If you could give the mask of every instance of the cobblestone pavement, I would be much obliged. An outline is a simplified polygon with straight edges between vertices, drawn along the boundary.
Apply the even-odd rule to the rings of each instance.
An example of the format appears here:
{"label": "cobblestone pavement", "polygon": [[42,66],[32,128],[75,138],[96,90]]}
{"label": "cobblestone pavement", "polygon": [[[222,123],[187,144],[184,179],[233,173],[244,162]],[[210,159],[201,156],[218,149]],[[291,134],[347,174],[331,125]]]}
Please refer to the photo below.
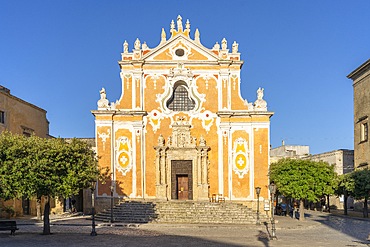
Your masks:
{"label": "cobblestone pavement", "polygon": [[282,216],[277,216],[276,233],[278,240],[270,240],[271,225],[261,225],[257,226],[251,225],[185,225],[163,224],[149,224],[135,225],[113,224],[113,226],[106,224],[100,224],[95,228],[98,235],[94,237],[90,236],[92,222],[84,217],[76,217],[52,220],[51,230],[53,234],[48,236],[42,235],[42,224],[31,220],[17,219],[19,229],[14,236],[10,236],[8,232],[0,232],[0,247],[15,246],[25,247],[48,246],[53,246],[57,247],[64,246],[152,246],[245,246],[255,247],[260,246],[266,247],[283,246],[340,246],[346,247],[359,246],[370,246],[370,241],[366,240],[370,232],[370,220],[343,217],[319,212],[308,212],[307,219],[303,222]]}

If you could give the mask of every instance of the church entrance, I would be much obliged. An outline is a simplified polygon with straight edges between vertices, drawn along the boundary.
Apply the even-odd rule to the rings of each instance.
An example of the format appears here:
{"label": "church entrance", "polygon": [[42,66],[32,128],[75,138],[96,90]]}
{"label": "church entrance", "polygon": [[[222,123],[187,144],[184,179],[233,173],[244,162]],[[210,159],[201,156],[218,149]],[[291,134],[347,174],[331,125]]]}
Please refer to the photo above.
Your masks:
{"label": "church entrance", "polygon": [[188,175],[177,175],[177,186],[178,196],[178,200],[188,200],[189,197],[188,186],[189,188]]}
{"label": "church entrance", "polygon": [[156,157],[155,161],[156,169],[156,198],[166,200],[208,200],[209,195],[208,174],[208,164],[209,166],[208,156],[209,146],[207,146],[204,138],[200,135],[198,144],[197,138],[190,136],[190,130],[191,126],[187,120],[183,117],[179,117],[172,126],[172,134],[165,139],[161,134],[158,138],[158,145],[154,147],[156,151]]}
{"label": "church entrance", "polygon": [[184,200],[192,200],[193,198],[193,188],[192,184],[193,180],[192,175],[192,161],[190,160],[172,160],[171,165],[172,166],[171,173],[171,190],[172,188],[171,195],[171,199]]}

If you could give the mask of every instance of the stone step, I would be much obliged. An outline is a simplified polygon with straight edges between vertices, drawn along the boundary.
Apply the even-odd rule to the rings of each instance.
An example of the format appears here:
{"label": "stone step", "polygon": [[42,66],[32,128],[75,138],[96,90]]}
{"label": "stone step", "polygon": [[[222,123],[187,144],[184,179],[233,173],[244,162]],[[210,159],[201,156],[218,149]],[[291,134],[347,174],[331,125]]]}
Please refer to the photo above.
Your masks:
{"label": "stone step", "polygon": [[[256,212],[241,204],[233,203],[188,202],[190,201],[182,202],[177,201],[161,202],[149,202],[127,201],[114,206],[113,211],[113,219],[115,222],[136,223],[146,223],[150,222],[165,223],[200,223],[204,224],[211,223],[242,224],[254,224],[256,221]],[[96,215],[96,220],[101,221],[109,221],[111,216],[110,208]],[[268,220],[264,214],[260,216],[261,221]]]}

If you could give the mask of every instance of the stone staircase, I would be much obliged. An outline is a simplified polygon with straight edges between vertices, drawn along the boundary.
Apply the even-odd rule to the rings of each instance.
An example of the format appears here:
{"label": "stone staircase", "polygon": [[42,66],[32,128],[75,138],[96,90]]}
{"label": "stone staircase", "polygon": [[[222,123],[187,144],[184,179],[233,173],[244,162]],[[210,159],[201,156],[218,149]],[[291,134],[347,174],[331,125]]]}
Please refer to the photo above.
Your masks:
{"label": "stone staircase", "polygon": [[[228,202],[222,203],[201,202],[189,201],[158,201],[154,202],[140,201],[126,201],[114,206],[113,211],[113,219],[115,223],[121,222],[124,223],[173,223],[196,224],[217,224],[221,223],[226,224],[255,224],[257,216],[255,211],[241,204]],[[95,220],[100,221],[109,222],[111,213],[109,209],[96,215]],[[267,216],[260,214],[260,221],[263,222],[268,220]]]}

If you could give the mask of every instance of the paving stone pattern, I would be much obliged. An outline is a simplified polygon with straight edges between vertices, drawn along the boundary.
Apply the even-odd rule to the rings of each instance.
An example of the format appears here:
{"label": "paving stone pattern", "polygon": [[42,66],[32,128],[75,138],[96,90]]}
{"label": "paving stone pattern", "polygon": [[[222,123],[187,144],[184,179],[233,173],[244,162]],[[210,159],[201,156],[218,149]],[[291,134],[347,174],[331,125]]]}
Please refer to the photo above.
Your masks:
{"label": "paving stone pattern", "polygon": [[96,228],[98,235],[94,237],[90,236],[91,228],[89,217],[74,217],[53,220],[51,230],[53,234],[46,236],[42,235],[42,224],[30,219],[16,219],[20,229],[14,237],[7,232],[0,232],[0,247],[17,246],[23,247],[50,246],[93,246],[210,246],[247,246],[254,247],[261,246],[265,247],[284,246],[312,246],[319,247],[336,246],[334,247],[370,246],[370,242],[367,238],[370,232],[370,221],[368,220],[345,217],[319,212],[308,212],[306,221],[301,222],[286,216],[277,216],[276,233],[278,240],[270,240],[271,228],[270,224],[265,225],[217,224],[132,224],[119,223],[115,224],[101,223]]}

